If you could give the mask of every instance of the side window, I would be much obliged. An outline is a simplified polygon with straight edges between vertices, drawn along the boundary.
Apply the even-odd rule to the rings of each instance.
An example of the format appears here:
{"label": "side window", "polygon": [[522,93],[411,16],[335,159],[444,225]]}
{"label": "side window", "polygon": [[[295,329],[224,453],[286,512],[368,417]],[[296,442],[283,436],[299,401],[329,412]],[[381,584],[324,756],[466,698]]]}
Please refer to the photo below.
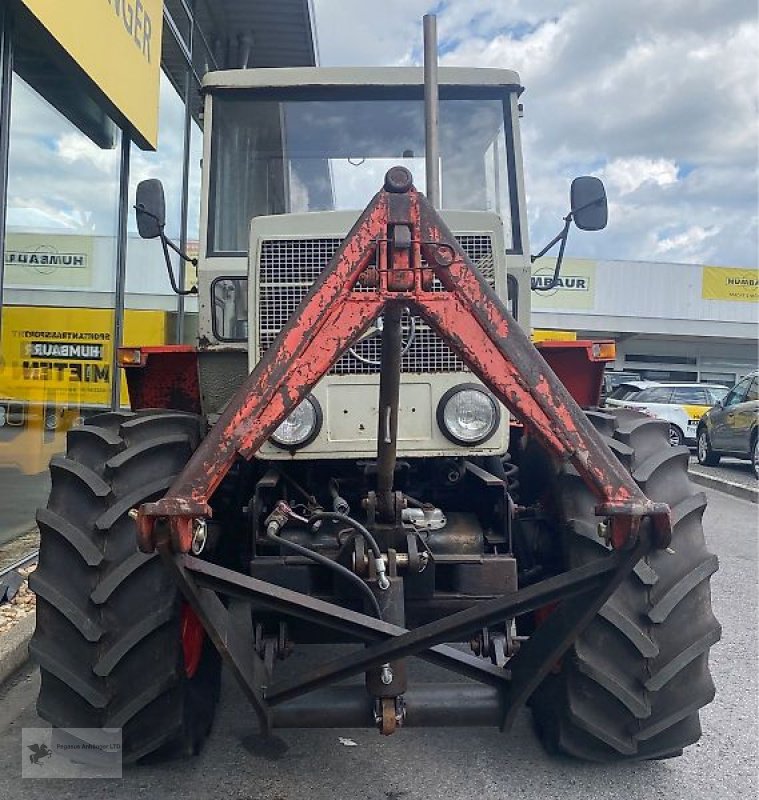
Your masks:
{"label": "side window", "polygon": [[670,402],[670,398],[672,393],[672,389],[665,387],[653,387],[643,391],[638,395],[630,399],[635,402],[650,403],[666,403]]}
{"label": "side window", "polygon": [[738,404],[738,403],[743,402],[747,392],[751,378],[745,378],[734,386],[725,398],[724,405],[726,407]]}
{"label": "side window", "polygon": [[728,390],[723,388],[717,388],[713,387],[707,390],[709,391],[711,402],[714,406],[715,405],[726,397]]}
{"label": "side window", "polygon": [[507,287],[508,305],[509,311],[514,318],[518,321],[519,289],[518,281],[514,275],[509,274],[507,277]]}
{"label": "side window", "polygon": [[754,378],[754,379],[748,392],[746,396],[746,401],[759,401],[759,376]]}
{"label": "side window", "polygon": [[609,399],[621,400],[631,396],[631,395],[636,393],[638,390],[628,384],[623,383],[616,387],[609,397]]}
{"label": "side window", "polygon": [[247,278],[226,277],[214,279],[211,289],[212,297],[212,324],[215,337],[221,341],[246,341],[248,336],[247,323]]}
{"label": "side window", "polygon": [[706,391],[702,388],[696,387],[678,387],[674,389],[672,402],[680,404],[699,405],[709,405],[709,402]]}

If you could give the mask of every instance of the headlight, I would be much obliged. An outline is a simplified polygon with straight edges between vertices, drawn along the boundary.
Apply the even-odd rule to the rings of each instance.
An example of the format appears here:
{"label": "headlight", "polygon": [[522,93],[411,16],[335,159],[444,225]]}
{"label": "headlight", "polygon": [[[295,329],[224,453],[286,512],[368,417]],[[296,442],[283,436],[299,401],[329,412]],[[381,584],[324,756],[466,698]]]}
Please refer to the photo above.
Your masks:
{"label": "headlight", "polygon": [[497,428],[500,420],[500,412],[496,401],[485,388],[477,384],[462,384],[447,391],[438,403],[437,416],[438,424],[445,436],[455,443],[465,445],[476,445],[488,439]]}
{"label": "headlight", "polygon": [[301,402],[279,426],[271,436],[272,442],[279,447],[287,449],[293,449],[301,447],[313,441],[321,428],[322,416],[320,407],[317,400],[313,396],[309,396]]}

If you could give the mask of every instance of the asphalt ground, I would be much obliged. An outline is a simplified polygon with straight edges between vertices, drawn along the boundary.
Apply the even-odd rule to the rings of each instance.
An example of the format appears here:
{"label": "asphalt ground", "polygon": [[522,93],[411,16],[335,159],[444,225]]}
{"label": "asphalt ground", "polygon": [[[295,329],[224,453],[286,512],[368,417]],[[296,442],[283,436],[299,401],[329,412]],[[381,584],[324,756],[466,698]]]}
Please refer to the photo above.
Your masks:
{"label": "asphalt ground", "polygon": [[[0,691],[0,796],[20,800],[27,798],[112,798],[134,800],[145,798],[219,798],[241,800],[395,800],[530,798],[536,800],[600,800],[668,798],[675,800],[740,800],[757,797],[759,657],[757,651],[757,506],[707,488],[709,505],[704,519],[708,541],[720,559],[720,571],[713,577],[713,601],[723,628],[723,638],[712,653],[712,668],[717,688],[716,700],[702,712],[703,738],[679,759],[617,766],[586,764],[544,754],[533,733],[528,710],[523,710],[510,734],[500,734],[496,729],[408,729],[386,739],[373,730],[327,730],[281,731],[273,744],[262,746],[244,696],[230,679],[225,681],[215,729],[200,757],[157,766],[127,767],[121,780],[37,780],[21,778],[21,728],[43,726],[34,709],[39,677],[35,669],[27,668]],[[432,669],[425,665],[415,672],[429,681]]]}
{"label": "asphalt ground", "polygon": [[723,457],[717,467],[708,467],[700,465],[695,456],[691,456],[689,470],[692,478],[696,483],[727,492],[743,499],[750,500],[755,503],[759,503],[759,481],[754,474],[752,466],[750,462],[733,458]]}

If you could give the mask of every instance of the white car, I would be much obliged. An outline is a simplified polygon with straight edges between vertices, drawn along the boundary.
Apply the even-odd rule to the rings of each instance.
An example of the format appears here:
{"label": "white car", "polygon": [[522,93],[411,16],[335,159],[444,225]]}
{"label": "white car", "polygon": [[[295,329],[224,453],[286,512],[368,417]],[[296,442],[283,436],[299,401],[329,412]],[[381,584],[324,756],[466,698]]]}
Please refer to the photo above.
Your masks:
{"label": "white car", "polygon": [[605,398],[604,405],[621,407],[625,404],[621,401],[634,398],[632,397],[648,387],[659,386],[658,382],[640,379],[626,379],[618,384]]}
{"label": "white car", "polygon": [[607,405],[638,410],[653,417],[667,421],[670,426],[669,433],[671,446],[686,444],[695,446],[698,423],[703,415],[727,394],[728,387],[714,384],[655,383],[642,387],[638,393],[627,395],[624,399],[611,397],[606,401]]}

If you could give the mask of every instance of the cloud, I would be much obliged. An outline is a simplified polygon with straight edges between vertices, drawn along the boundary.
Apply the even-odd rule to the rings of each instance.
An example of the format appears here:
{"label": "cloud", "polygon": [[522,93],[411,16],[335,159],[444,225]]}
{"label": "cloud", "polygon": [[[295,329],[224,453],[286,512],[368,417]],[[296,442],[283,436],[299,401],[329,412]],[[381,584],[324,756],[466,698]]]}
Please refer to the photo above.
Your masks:
{"label": "cloud", "polygon": [[348,18],[343,0],[315,0],[322,64],[408,64],[421,62],[421,15],[429,11],[437,12],[442,64],[517,69],[524,86],[522,132],[530,230],[534,251],[555,234],[567,209],[569,182],[578,174],[596,174],[606,180],[610,203],[610,226],[600,234],[572,233],[567,252],[573,256],[751,265],[757,264],[757,141],[759,110],[756,75],[759,71],[757,7],[753,0],[639,0],[629,3],[600,0],[500,0],[431,3],[420,0],[385,0],[380,16],[373,1],[353,0]]}
{"label": "cloud", "polygon": [[635,191],[645,184],[651,184],[661,187],[670,186],[678,182],[678,167],[674,161],[662,158],[654,159],[639,156],[627,158],[618,158],[607,163],[597,174],[605,182],[607,189],[621,196],[629,194]]}
{"label": "cloud", "polygon": [[[8,226],[13,228],[115,236],[121,147],[101,150],[20,79],[14,75],[12,100],[11,143],[8,196]],[[182,101],[162,74],[159,135],[159,149],[155,152],[144,152],[132,145],[130,179],[130,202],[133,202],[136,185],[142,178],[157,177],[163,180],[167,202],[167,232],[178,238],[181,203],[181,188],[184,114]],[[196,237],[199,214],[201,135],[196,129],[192,139],[190,203],[190,238]],[[129,214],[129,231],[136,231],[135,215]]]}

